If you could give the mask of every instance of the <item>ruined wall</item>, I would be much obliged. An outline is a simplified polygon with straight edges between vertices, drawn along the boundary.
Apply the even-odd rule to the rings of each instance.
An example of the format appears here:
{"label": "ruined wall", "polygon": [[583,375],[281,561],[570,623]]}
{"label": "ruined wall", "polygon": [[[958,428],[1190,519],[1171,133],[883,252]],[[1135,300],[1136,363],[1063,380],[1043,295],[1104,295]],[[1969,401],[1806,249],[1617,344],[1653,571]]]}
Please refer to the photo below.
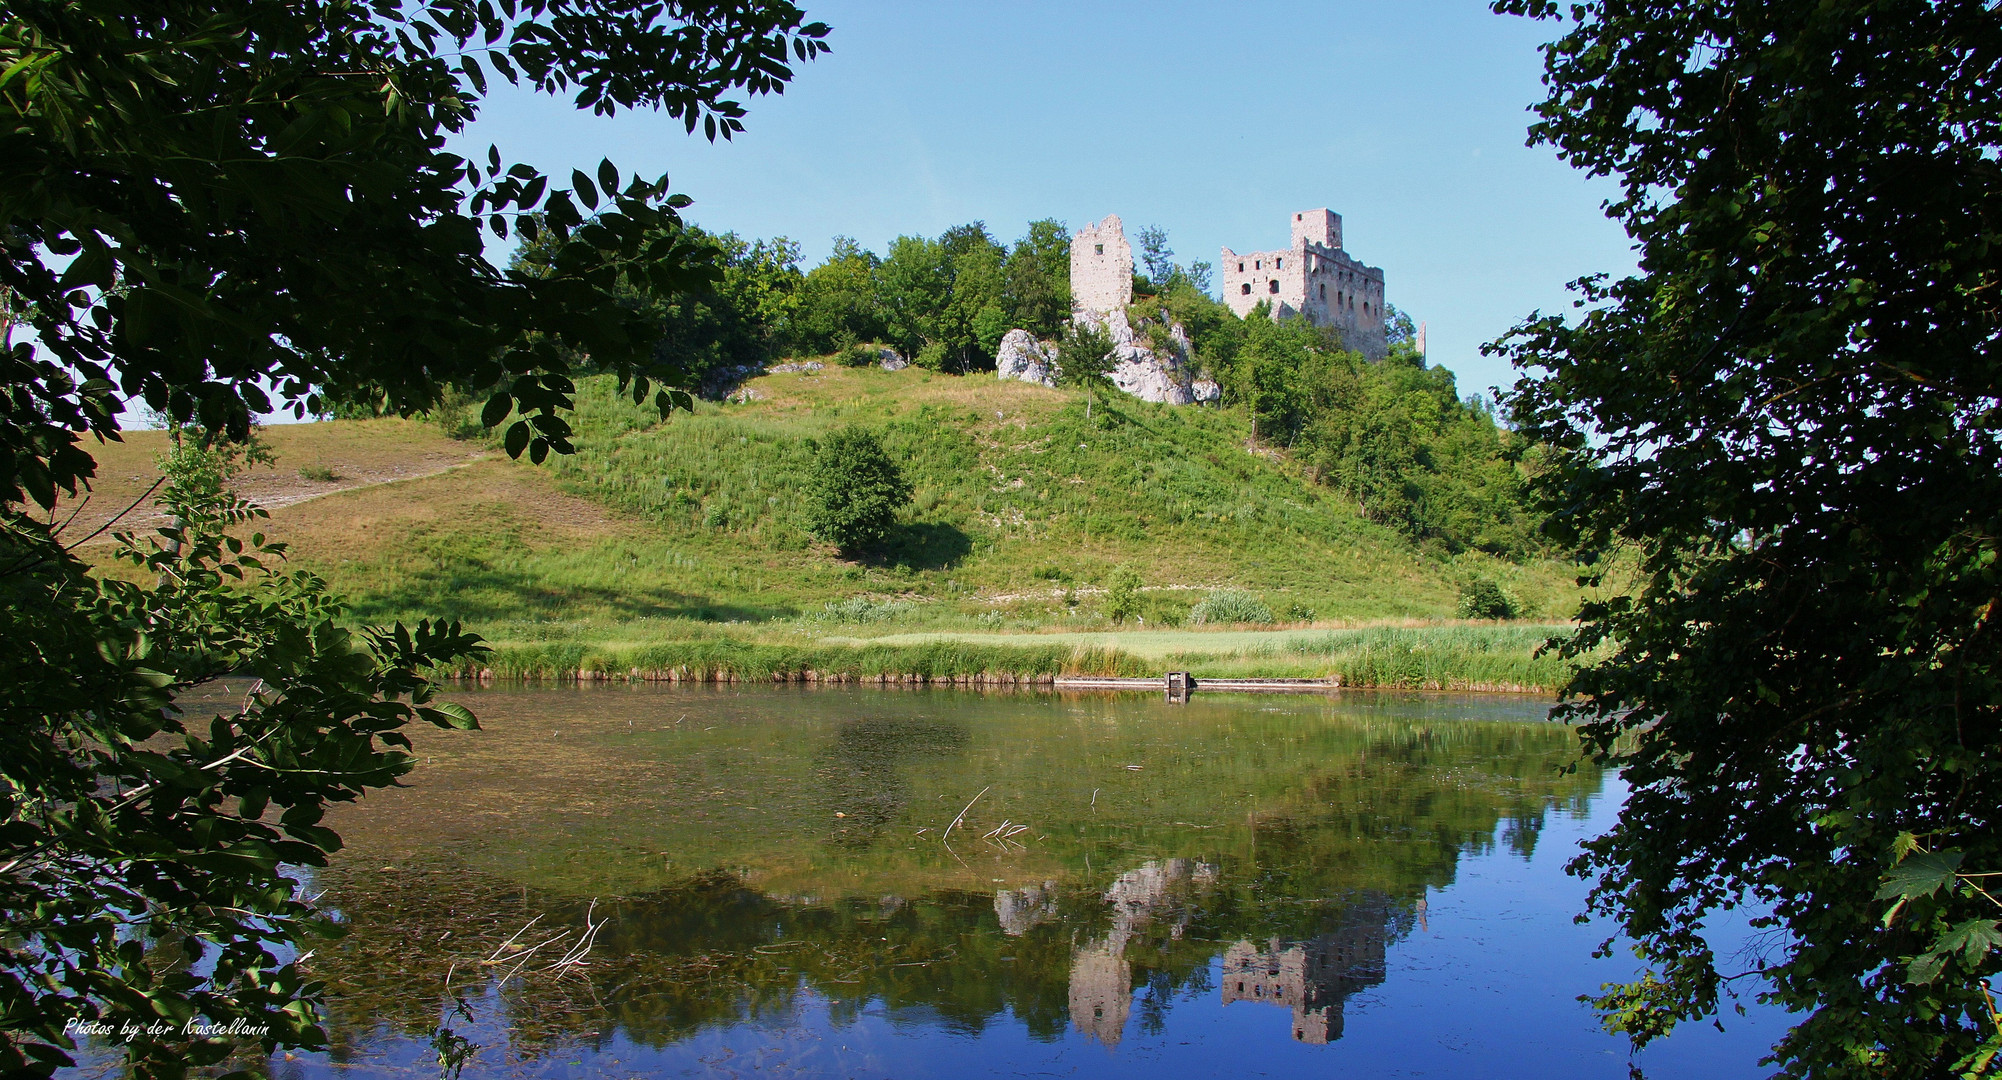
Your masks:
{"label": "ruined wall", "polygon": [[1292,246],[1297,250],[1311,244],[1338,250],[1342,248],[1342,216],[1324,208],[1296,213],[1293,217],[1292,228]]}
{"label": "ruined wall", "polygon": [[1086,226],[1073,235],[1071,247],[1070,282],[1074,308],[1106,314],[1126,307],[1131,303],[1134,266],[1132,250],[1123,232],[1123,225],[1118,215],[1112,214],[1103,220]]}
{"label": "ruined wall", "polygon": [[1384,281],[1381,269],[1363,264],[1343,250],[1341,216],[1325,209],[1297,212],[1291,222],[1292,248],[1241,254],[1223,247],[1220,265],[1225,303],[1242,318],[1260,302],[1268,303],[1275,317],[1304,316],[1316,326],[1331,326],[1341,331],[1345,345],[1377,359],[1386,354],[1383,314]]}

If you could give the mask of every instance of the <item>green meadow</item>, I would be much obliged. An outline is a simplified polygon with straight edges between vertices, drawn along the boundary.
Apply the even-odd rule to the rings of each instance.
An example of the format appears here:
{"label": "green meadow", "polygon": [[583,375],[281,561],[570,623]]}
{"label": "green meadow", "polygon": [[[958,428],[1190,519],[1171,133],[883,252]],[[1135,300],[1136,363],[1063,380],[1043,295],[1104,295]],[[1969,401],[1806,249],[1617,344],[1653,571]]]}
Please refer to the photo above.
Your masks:
{"label": "green meadow", "polygon": [[[243,478],[253,497],[273,507],[266,530],[291,544],[291,562],[327,577],[359,622],[459,618],[493,641],[495,676],[535,678],[680,669],[761,679],[806,670],[861,676],[1096,673],[1157,674],[1167,666],[1215,676],[1338,676],[1351,685],[1549,690],[1564,681],[1564,664],[1536,650],[1564,627],[1582,595],[1569,565],[1430,545],[1373,521],[1285,454],[1257,444],[1241,411],[1102,400],[1086,422],[1081,394],[1010,381],[830,365],[820,372],[757,377],[735,403],[704,403],[666,419],[617,395],[607,378],[583,381],[574,420],[578,453],[537,466],[511,460],[487,442],[449,438],[466,417],[342,421],[266,429],[278,462]],[[803,530],[800,481],[818,435],[849,424],[877,432],[916,490],[889,544],[863,558],[847,558]],[[152,433],[138,433],[105,455],[103,503],[149,481]],[[1270,625],[1195,626],[1190,610],[1218,588],[1248,593],[1275,613]],[[1525,611],[1522,622],[1477,623],[1454,619],[1461,590],[1476,579],[1497,582]],[[1103,611],[1107,576],[1124,565],[1141,578],[1137,617],[1115,624]]]}

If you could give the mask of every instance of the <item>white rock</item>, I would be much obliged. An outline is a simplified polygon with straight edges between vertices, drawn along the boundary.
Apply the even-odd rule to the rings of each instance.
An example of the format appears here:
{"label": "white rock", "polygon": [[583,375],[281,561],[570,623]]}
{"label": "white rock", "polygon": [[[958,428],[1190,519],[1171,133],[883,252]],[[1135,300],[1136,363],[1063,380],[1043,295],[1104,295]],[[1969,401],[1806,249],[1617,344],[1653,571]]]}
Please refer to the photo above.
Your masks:
{"label": "white rock", "polygon": [[1199,379],[1192,384],[1191,388],[1196,403],[1211,403],[1219,401],[1221,396],[1221,386],[1211,379]]}
{"label": "white rock", "polygon": [[1163,363],[1150,352],[1143,352],[1142,356],[1129,359],[1123,357],[1110,374],[1110,379],[1117,388],[1130,395],[1145,401],[1180,405],[1193,404],[1194,397],[1188,384],[1178,378],[1179,373]]}
{"label": "white rock", "polygon": [[822,371],[824,366],[820,361],[804,361],[802,362],[791,362],[774,365],[767,369],[769,373],[779,374],[792,373],[812,373]]}
{"label": "white rock", "polygon": [[1055,386],[1055,348],[1037,342],[1029,332],[1018,328],[1009,330],[1000,343],[996,360],[998,378],[1005,380],[1012,379],[1049,386]]}
{"label": "white rock", "polygon": [[883,370],[890,371],[902,370],[909,366],[908,362],[893,349],[885,347],[879,350],[879,365]]}
{"label": "white rock", "polygon": [[1170,326],[1171,347],[1165,356],[1156,353],[1148,336],[1134,329],[1124,309],[1104,314],[1087,309],[1074,311],[1074,318],[1080,325],[1105,331],[1115,347],[1116,365],[1109,375],[1114,385],[1123,392],[1146,401],[1181,405],[1192,404],[1195,399],[1186,374],[1191,348],[1186,334],[1178,323]]}

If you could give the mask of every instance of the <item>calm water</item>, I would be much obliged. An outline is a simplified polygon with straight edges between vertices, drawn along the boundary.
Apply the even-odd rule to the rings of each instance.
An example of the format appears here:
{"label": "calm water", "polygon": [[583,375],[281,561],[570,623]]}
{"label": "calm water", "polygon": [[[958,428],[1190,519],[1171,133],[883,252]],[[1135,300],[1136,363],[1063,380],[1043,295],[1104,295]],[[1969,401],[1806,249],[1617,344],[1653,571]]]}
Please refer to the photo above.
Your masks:
{"label": "calm water", "polygon": [[[624,687],[468,694],[487,731],[425,736],[410,783],[332,816],[350,846],[313,884],[352,930],[310,960],[330,988],[332,1051],[272,1062],[277,1077],[438,1076],[440,1047],[461,1052],[465,1076],[1109,1077],[1294,1076],[1626,1077],[1625,1042],[1604,1034],[1576,996],[1629,973],[1630,963],[1590,958],[1605,929],[1572,925],[1585,889],[1560,867],[1617,809],[1618,781],[1587,766],[1566,774],[1574,737],[1526,699],[1354,694],[1338,698],[1209,696],[1175,707],[1154,697],[771,689],[731,691]],[[1723,1031],[1692,1027],[1642,1058],[1652,1077],[1749,1077],[1783,1024],[1759,1009]]]}

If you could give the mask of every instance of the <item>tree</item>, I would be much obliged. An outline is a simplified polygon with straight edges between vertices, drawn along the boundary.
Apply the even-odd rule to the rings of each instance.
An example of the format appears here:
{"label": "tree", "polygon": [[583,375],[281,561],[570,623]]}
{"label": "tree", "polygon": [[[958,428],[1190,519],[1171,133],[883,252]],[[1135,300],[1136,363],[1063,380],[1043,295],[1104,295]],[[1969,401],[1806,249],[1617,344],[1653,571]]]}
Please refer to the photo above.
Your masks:
{"label": "tree", "polygon": [[803,275],[798,268],[800,245],[783,237],[747,242],[730,232],[717,237],[723,256],[723,276],[714,291],[737,309],[759,335],[759,361],[781,355],[799,345],[802,333],[798,323]]}
{"label": "tree", "polygon": [[1008,308],[1013,323],[1041,338],[1057,336],[1070,316],[1071,300],[1069,281],[1070,233],[1065,224],[1052,218],[1029,222],[1027,233],[1014,244],[1005,263]]}
{"label": "tree", "polygon": [[[461,0],[368,4],[79,0],[0,11],[0,289],[9,330],[0,376],[0,921],[0,1072],[44,1075],[69,1062],[66,1019],[171,1018],[173,1033],[123,1044],[135,1075],[168,1077],[221,1058],[232,1044],[179,1034],[186,1020],[249,1021],[262,1048],[323,1045],[313,1003],[321,990],[293,958],[320,920],[287,867],[322,865],[341,840],[319,823],[325,806],[389,783],[410,765],[403,724],[472,725],[469,712],[435,701],[427,670],[477,659],[479,640],[449,625],[350,630],[317,578],[276,569],[283,549],[252,532],[258,511],[204,481],[216,464],[176,455],[161,493],[174,522],[155,541],[123,540],[120,551],[155,581],[144,587],[91,575],[61,527],[33,512],[88,487],[95,466],[83,436],[116,439],[124,406],[138,400],[195,433],[182,450],[198,456],[249,437],[251,416],[279,402],[304,415],[344,404],[414,413],[455,387],[495,387],[483,414],[513,455],[566,452],[572,365],[617,372],[634,397],[670,408],[681,372],[653,355],[658,325],[620,299],[622,281],[673,296],[719,279],[714,252],[683,229],[665,182],[624,177],[608,160],[559,189],[530,166],[459,158],[441,147],[476,116],[490,76],[566,93],[598,114],[654,106],[713,137],[742,129],[736,92],[777,93],[828,32],[788,3],[715,0],[650,5],[537,0],[498,5]],[[482,257],[480,234],[549,236],[547,265],[496,269]],[[204,716],[187,702],[190,687],[227,677],[254,689],[232,707]]]}
{"label": "tree", "polygon": [[989,237],[982,222],[948,232],[940,241],[952,260],[952,290],[941,324],[943,342],[954,358],[954,368],[961,373],[992,365],[994,354],[1010,326],[1005,306],[1005,250]]}
{"label": "tree", "polygon": [[[1566,33],[1545,49],[1547,96],[1531,135],[1585,170],[1617,177],[1624,190],[1607,208],[1639,246],[1639,274],[1580,281],[1577,319],[1534,317],[1497,345],[1525,372],[1508,403],[1523,434],[1551,451],[1536,484],[1553,535],[1592,561],[1623,550],[1638,564],[1632,583],[1587,606],[1566,654],[1592,660],[1567,689],[1556,715],[1580,722],[1587,751],[1621,770],[1631,790],[1618,823],[1573,865],[1596,882],[1590,904],[1632,938],[1650,973],[1598,999],[1612,1023],[1640,1043],[1715,1010],[1727,978],[1704,933],[1704,919],[1725,906],[1751,903],[1770,932],[1746,975],[1801,1018],[1773,1052],[1788,1074],[1821,1077],[1988,1075],[2001,1042],[1983,979],[2001,969],[1995,907],[1961,874],[2002,872],[2002,633],[2002,350],[2002,165],[2002,14],[1990,4],[1917,0],[1727,0],[1702,4],[1585,4],[1564,10]],[[1556,3],[1504,0],[1496,10],[1555,20]]]}
{"label": "tree", "polygon": [[1114,568],[1108,580],[1105,607],[1106,616],[1116,624],[1138,615],[1142,580],[1137,570],[1129,565],[1123,564]]}
{"label": "tree", "polygon": [[877,305],[875,272],[880,260],[848,237],[836,237],[829,259],[806,274],[800,289],[800,334],[806,347],[822,352],[833,351],[859,342],[880,340],[886,333]]}
{"label": "tree", "polygon": [[894,344],[908,356],[917,359],[928,345],[942,338],[941,323],[951,296],[952,265],[950,256],[940,244],[918,236],[899,236],[893,241],[877,275],[883,319]]}
{"label": "tree", "polygon": [[1061,384],[1082,388],[1086,395],[1086,422],[1090,420],[1093,394],[1111,387],[1110,374],[1117,362],[1117,354],[1109,335],[1103,327],[1080,319],[1068,325],[1058,343],[1058,377]]}
{"label": "tree", "polygon": [[824,436],[813,448],[813,460],[806,479],[807,531],[851,554],[882,544],[892,534],[898,509],[911,500],[912,490],[895,463],[887,454],[877,437],[864,429],[848,427]]}
{"label": "tree", "polygon": [[1167,244],[1168,237],[1165,230],[1157,226],[1150,225],[1139,230],[1141,268],[1149,282],[1158,288],[1165,285],[1179,271],[1173,259],[1174,252]]}

